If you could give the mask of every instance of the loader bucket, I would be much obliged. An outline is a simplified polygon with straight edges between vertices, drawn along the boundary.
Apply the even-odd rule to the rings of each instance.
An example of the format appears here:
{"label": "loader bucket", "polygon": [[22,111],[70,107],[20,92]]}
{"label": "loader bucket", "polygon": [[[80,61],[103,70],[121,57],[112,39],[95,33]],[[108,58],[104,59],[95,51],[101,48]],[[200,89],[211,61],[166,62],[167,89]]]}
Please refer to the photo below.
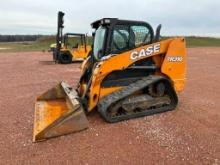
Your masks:
{"label": "loader bucket", "polygon": [[35,106],[35,117],[34,121],[33,140],[35,142],[44,140],[49,138],[67,134],[85,129],[88,127],[88,121],[85,114],[82,106],[79,100],[77,92],[70,87],[70,86],[63,81],[56,86],[38,97]]}

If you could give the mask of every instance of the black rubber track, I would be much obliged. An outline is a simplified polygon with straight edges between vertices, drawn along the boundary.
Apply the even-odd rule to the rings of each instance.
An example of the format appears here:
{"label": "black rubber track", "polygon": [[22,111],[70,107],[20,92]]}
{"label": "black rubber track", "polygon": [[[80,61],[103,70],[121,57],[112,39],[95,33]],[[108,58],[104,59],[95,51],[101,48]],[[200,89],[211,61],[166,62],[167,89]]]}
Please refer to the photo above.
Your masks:
{"label": "black rubber track", "polygon": [[[164,77],[160,76],[149,76],[145,78],[144,78],[133,83],[119,90],[108,95],[101,99],[98,105],[98,110],[102,117],[108,122],[112,123],[130,119],[154,114],[168,111],[173,110],[176,108],[178,102],[178,98],[176,93],[169,80]],[[124,98],[125,98],[133,94],[138,91],[143,89],[152,84],[156,83],[158,82],[162,82],[165,84],[167,93],[170,96],[171,102],[169,105],[158,108],[134,113],[135,114],[130,114],[112,117],[108,114],[108,108],[113,104]]]}

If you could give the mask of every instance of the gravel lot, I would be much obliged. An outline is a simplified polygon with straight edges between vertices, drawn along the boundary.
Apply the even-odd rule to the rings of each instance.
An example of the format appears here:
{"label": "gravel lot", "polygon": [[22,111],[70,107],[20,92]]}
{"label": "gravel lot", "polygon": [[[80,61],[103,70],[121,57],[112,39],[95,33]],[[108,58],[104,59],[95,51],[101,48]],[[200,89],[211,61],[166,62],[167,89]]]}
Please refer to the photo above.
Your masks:
{"label": "gravel lot", "polygon": [[192,48],[188,50],[187,84],[184,92],[179,94],[179,107],[174,111],[113,124],[106,123],[102,120],[97,112],[92,112],[88,117],[90,124],[89,129],[81,132],[60,137],[38,143],[32,143],[32,135],[34,108],[35,97],[56,84],[60,81],[64,80],[75,87],[80,74],[79,63],[74,63],[70,65],[55,65],[50,61],[52,56],[48,53],[37,52],[25,53],[0,53],[0,160],[0,164],[79,164],[168,164],[220,164],[220,56],[220,48]]}

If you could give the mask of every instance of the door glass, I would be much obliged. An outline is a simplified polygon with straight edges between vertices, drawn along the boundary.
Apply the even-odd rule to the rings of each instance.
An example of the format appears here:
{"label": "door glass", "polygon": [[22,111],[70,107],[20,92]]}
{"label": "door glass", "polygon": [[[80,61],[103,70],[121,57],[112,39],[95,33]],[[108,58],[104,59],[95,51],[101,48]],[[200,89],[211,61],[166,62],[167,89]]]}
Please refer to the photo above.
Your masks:
{"label": "door glass", "polygon": [[94,43],[94,45],[93,52],[96,59],[98,59],[101,57],[98,57],[98,52],[101,50],[103,50],[104,41],[105,37],[106,28],[105,28],[101,26],[97,29],[97,30],[95,34]]}

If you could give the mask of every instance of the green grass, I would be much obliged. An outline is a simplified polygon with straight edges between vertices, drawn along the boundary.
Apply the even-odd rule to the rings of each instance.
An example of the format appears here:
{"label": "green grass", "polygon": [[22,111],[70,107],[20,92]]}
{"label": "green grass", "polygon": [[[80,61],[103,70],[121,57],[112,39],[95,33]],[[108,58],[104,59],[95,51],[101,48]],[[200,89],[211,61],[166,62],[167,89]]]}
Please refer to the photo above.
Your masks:
{"label": "green grass", "polygon": [[186,37],[186,41],[187,47],[219,47],[220,45],[220,38],[203,37],[202,37]]}
{"label": "green grass", "polygon": [[50,44],[56,42],[53,40],[49,41],[43,41],[27,42],[14,42],[0,43],[0,48],[7,48],[5,49],[0,49],[0,52],[13,52],[30,51],[47,51],[49,48]]}
{"label": "green grass", "polygon": [[[43,37],[33,42],[0,42],[0,52],[20,52],[37,51],[47,51],[52,43],[56,43],[56,41],[54,37]],[[80,43],[80,40],[77,38],[69,38],[68,42],[70,47],[76,45],[76,43]],[[93,39],[89,38],[88,39],[89,44],[91,44]],[[1,49],[1,48],[5,48],[6,49]]]}
{"label": "green grass", "polygon": [[[2,43],[0,42],[0,52],[12,52],[31,51],[47,51],[49,48],[51,43],[55,43],[55,38],[53,37],[43,37],[34,42],[12,42]],[[187,47],[219,47],[220,45],[220,38],[202,37],[186,37],[186,41]],[[78,41],[76,39],[72,38],[70,38],[69,41],[69,45],[71,46],[75,45]],[[88,40],[89,44],[93,43],[92,42],[91,36]],[[1,49],[2,48],[8,48],[6,49]],[[163,38],[168,38],[166,37],[165,37]]]}

